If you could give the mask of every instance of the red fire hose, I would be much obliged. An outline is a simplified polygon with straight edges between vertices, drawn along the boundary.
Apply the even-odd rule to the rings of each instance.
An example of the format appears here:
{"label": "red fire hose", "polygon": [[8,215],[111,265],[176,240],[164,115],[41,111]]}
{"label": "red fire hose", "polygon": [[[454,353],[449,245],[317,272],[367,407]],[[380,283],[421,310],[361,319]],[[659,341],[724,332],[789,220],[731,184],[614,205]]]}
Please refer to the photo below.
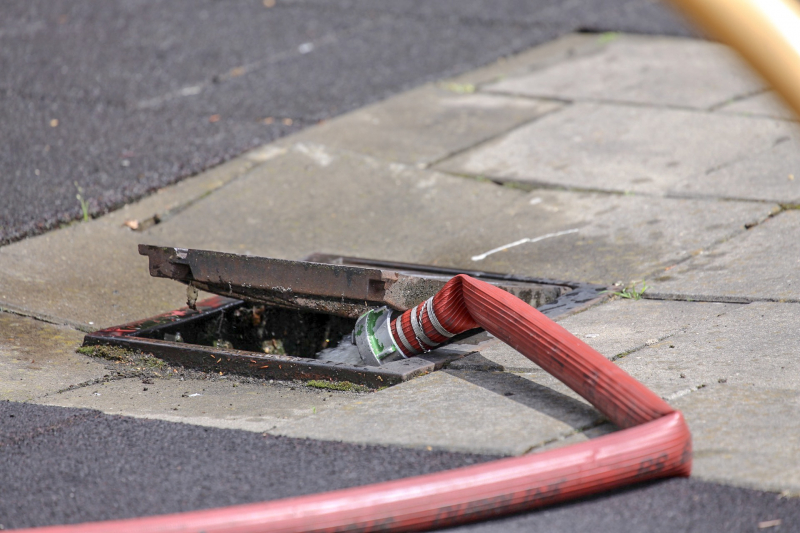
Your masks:
{"label": "red fire hose", "polygon": [[138,532],[253,533],[257,532],[418,531],[463,523],[530,509],[616,488],[632,483],[669,476],[688,476],[691,468],[691,437],[681,413],[576,337],[509,293],[464,275],[458,275],[428,301],[408,311],[388,326],[402,354],[410,356],[430,349],[458,333],[480,326],[505,342],[572,388],[623,430],[587,442],[552,451],[496,461],[439,473],[307,496],[217,509],[135,519],[42,528],[36,532],[102,532],[127,533]]}

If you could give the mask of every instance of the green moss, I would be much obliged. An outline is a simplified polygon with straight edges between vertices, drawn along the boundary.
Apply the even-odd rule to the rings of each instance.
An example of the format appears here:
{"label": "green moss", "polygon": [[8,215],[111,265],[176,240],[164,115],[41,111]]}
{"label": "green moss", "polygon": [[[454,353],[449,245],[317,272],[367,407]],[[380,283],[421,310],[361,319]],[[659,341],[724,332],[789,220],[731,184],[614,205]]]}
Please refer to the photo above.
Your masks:
{"label": "green moss", "polygon": [[320,380],[311,380],[306,382],[307,387],[331,390],[354,392],[369,392],[370,388],[345,381],[341,382],[332,382]]}
{"label": "green moss", "polygon": [[157,370],[163,370],[168,368],[168,364],[164,361],[151,355],[138,352],[115,346],[93,345],[95,346],[84,346],[77,349],[76,352],[87,356],[125,364],[138,367],[142,369]]}
{"label": "green moss", "polygon": [[450,83],[440,83],[439,87],[445,90],[459,94],[470,94],[475,93],[477,89],[475,85],[470,83],[458,83],[452,82]]}
{"label": "green moss", "polygon": [[110,360],[113,361],[122,361],[129,358],[132,352],[119,347],[109,346],[95,345],[93,346],[84,346],[77,349],[76,352],[92,357]]}
{"label": "green moss", "polygon": [[151,355],[145,354],[140,355],[140,363],[143,367],[147,368],[152,369],[162,370],[168,367],[168,364],[164,361]]}
{"label": "green moss", "polygon": [[620,32],[606,32],[599,35],[597,39],[598,43],[603,44],[607,44],[616,40],[620,37]]}

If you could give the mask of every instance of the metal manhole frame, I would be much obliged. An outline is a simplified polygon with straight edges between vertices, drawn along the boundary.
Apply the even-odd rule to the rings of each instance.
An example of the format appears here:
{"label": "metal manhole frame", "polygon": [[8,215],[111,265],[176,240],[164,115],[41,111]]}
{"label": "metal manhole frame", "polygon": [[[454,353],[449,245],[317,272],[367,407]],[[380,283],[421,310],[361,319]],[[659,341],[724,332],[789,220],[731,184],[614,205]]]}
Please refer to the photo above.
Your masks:
{"label": "metal manhole frame", "polygon": [[[398,384],[442,368],[452,361],[478,351],[476,344],[470,344],[468,339],[459,344],[450,344],[423,355],[389,363],[379,367],[357,366],[286,355],[270,354],[149,338],[144,336],[193,322],[205,320],[245,304],[245,300],[218,295],[196,302],[194,310],[187,306],[152,317],[92,332],[84,337],[84,346],[111,345],[152,354],[172,364],[203,371],[279,380],[316,380],[345,381],[375,389]],[[364,267],[452,276],[463,273],[483,280],[500,280],[541,285],[555,285],[571,289],[552,302],[537,308],[550,319],[578,312],[602,301],[608,294],[607,287],[594,284],[510,275],[499,273],[473,271],[442,267],[385,261],[326,254],[311,254],[305,262],[317,264]]]}

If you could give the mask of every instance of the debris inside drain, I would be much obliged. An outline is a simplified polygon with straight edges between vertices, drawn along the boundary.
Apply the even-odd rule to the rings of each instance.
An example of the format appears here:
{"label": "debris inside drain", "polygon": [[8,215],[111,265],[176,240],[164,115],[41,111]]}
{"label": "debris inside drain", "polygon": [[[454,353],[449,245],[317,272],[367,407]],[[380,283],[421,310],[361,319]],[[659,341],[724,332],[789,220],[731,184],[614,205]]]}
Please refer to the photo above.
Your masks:
{"label": "debris inside drain", "polygon": [[[465,273],[495,285],[519,297],[552,318],[591,305],[603,296],[603,286],[517,276],[317,254],[305,261],[290,261],[197,250],[140,245],[140,253],[149,257],[151,276],[170,278],[188,285],[187,307],[147,319],[87,334],[83,345],[113,345],[149,353],[171,364],[204,372],[218,372],[262,379],[347,382],[376,389],[395,384],[434,371],[474,351],[488,337],[478,329],[452,338],[448,344],[420,356],[383,362],[380,366],[367,366],[352,338],[357,318],[368,311],[379,317],[381,307],[392,313],[404,311],[432,297],[454,274]],[[218,295],[198,301],[198,289],[212,292]]]}
{"label": "debris inside drain", "polygon": [[140,337],[211,347],[315,359],[318,353],[338,345],[344,337],[349,337],[355,325],[355,320],[334,315],[273,307],[244,301],[240,306],[227,309],[213,316],[145,333]]}

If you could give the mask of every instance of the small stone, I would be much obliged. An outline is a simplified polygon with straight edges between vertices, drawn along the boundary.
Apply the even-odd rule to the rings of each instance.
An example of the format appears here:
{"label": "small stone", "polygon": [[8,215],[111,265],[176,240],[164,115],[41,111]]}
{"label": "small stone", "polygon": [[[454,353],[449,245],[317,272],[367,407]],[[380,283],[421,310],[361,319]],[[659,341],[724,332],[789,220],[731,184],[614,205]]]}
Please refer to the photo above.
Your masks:
{"label": "small stone", "polygon": [[718,381],[718,383],[722,384],[727,383],[727,379],[725,378],[719,378]]}

